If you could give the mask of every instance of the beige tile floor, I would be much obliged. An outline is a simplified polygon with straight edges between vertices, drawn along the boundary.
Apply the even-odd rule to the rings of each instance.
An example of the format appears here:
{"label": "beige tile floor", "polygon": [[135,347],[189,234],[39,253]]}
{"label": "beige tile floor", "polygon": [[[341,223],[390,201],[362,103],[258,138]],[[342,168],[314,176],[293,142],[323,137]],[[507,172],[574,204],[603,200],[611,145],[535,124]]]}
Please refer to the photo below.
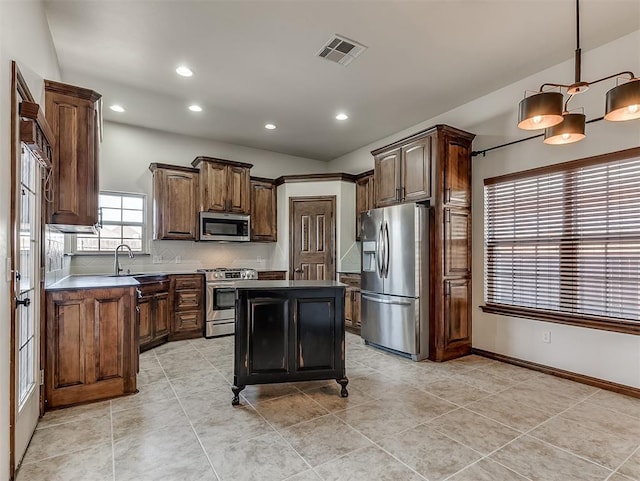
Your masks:
{"label": "beige tile floor", "polygon": [[243,392],[242,407],[231,407],[233,338],[192,340],[167,344],[142,355],[138,394],[117,400],[47,413],[38,426],[18,476],[18,481],[246,480],[303,481],[331,480],[572,481],[608,480],[619,481],[640,480],[640,400],[612,393],[475,356],[441,364],[428,362],[414,363],[363,345],[358,337],[347,334],[347,369],[350,397],[339,398],[339,386],[333,381],[249,387]]}

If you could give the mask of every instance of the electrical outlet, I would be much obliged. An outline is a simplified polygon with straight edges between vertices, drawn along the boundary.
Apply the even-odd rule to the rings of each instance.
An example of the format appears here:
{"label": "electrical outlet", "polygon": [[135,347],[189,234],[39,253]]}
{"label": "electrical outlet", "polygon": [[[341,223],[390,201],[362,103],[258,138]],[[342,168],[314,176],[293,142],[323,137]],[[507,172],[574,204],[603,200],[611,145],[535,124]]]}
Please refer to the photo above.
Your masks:
{"label": "electrical outlet", "polygon": [[154,255],[152,261],[155,265],[156,264],[162,263],[163,260],[161,255]]}
{"label": "electrical outlet", "polygon": [[543,331],[542,336],[542,341],[545,343],[551,343],[551,332],[549,331]]}
{"label": "electrical outlet", "polygon": [[176,256],[175,259],[175,263],[177,264],[181,264],[182,261],[181,256]]}

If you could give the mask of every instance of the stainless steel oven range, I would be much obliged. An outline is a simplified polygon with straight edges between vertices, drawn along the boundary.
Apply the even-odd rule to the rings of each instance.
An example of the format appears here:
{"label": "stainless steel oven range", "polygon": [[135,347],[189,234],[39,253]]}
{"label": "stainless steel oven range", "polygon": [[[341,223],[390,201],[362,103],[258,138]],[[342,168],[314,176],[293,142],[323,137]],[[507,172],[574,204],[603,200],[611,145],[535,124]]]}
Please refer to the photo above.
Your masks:
{"label": "stainless steel oven range", "polygon": [[253,280],[257,279],[257,271],[254,269],[240,268],[216,268],[214,269],[199,269],[198,271],[204,273],[206,278],[206,310],[205,337],[210,338],[214,337],[234,334],[235,322],[235,287],[236,283],[246,280]]}

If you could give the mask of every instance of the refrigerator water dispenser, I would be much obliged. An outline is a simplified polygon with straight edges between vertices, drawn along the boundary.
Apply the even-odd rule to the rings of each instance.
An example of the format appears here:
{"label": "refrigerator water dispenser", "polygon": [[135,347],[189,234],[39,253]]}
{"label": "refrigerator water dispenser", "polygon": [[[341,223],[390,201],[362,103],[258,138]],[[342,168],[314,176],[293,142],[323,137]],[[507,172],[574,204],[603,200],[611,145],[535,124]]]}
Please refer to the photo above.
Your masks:
{"label": "refrigerator water dispenser", "polygon": [[376,272],[376,261],[377,243],[374,241],[366,241],[362,243],[362,270],[366,272]]}

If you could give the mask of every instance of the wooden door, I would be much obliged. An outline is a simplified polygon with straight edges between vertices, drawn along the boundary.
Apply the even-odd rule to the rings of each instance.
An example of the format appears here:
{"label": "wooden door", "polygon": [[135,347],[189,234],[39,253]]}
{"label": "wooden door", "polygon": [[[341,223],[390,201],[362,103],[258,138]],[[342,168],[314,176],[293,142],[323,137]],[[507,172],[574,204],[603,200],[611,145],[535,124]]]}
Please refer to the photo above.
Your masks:
{"label": "wooden door", "polygon": [[375,158],[374,181],[375,193],[375,207],[381,207],[393,205],[399,202],[400,189],[401,185],[400,170],[401,149],[396,149],[391,151],[377,155]]}
{"label": "wooden door", "polygon": [[465,143],[464,144],[447,138],[446,152],[446,156],[444,164],[444,204],[453,206],[470,207],[471,199],[471,174],[470,145]]}
{"label": "wooden door", "polygon": [[458,280],[445,281],[444,285],[445,291],[444,316],[445,335],[444,344],[444,351],[456,349],[456,344],[461,344],[470,350],[471,346],[471,325],[470,312],[471,300],[470,279],[460,279]]}
{"label": "wooden door", "polygon": [[197,173],[177,170],[163,169],[158,169],[154,176],[154,239],[172,240],[196,240],[197,201],[197,190],[198,182]]}
{"label": "wooden door", "polygon": [[249,169],[230,165],[227,168],[227,189],[226,210],[229,212],[245,214],[250,214],[250,180]]}
{"label": "wooden door", "polygon": [[335,211],[336,199],[334,195],[325,197],[306,197],[290,198],[290,279],[319,280],[335,280]]}
{"label": "wooden door", "polygon": [[465,276],[470,276],[471,270],[471,251],[470,247],[471,235],[471,231],[470,212],[465,209],[458,209],[444,208],[444,220],[445,224],[444,235],[444,277],[456,276],[460,277]]}
{"label": "wooden door", "polygon": [[251,215],[250,219],[251,227],[251,241],[277,241],[277,207],[276,186],[272,181],[251,179],[250,185],[251,195]]}
{"label": "wooden door", "polygon": [[402,148],[401,161],[401,167],[402,185],[401,198],[403,202],[415,202],[427,200],[431,197],[431,149],[433,136],[429,136],[425,138],[410,144]]}
{"label": "wooden door", "polygon": [[373,175],[368,175],[361,178],[356,181],[356,240],[360,240],[361,232],[361,221],[360,214],[373,208],[374,208],[374,184]]}

